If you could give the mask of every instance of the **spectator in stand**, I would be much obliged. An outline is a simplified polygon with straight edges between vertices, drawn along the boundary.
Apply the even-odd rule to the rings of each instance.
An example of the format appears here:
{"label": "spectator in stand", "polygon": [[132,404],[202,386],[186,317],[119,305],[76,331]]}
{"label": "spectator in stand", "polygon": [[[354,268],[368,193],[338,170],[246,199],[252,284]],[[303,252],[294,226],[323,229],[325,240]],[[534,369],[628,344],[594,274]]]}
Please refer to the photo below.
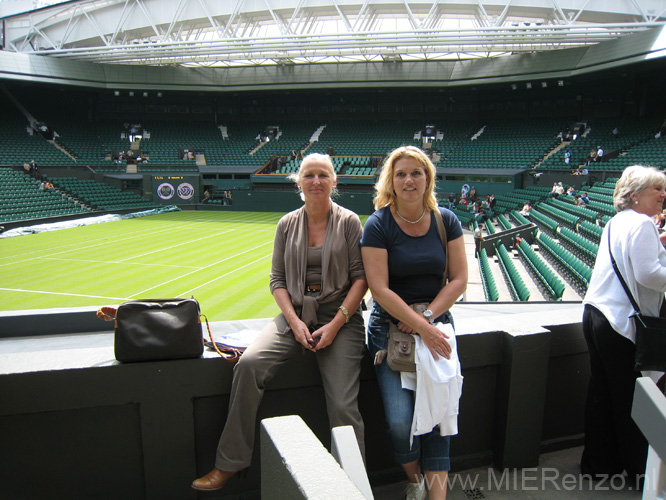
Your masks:
{"label": "spectator in stand", "polygon": [[589,166],[591,163],[596,161],[597,153],[594,149],[590,151],[590,152],[587,159],[587,165]]}
{"label": "spectator in stand", "polygon": [[494,211],[494,208],[496,203],[496,199],[494,193],[491,193],[488,199],[488,202],[489,210]]}
{"label": "spectator in stand", "polygon": [[469,192],[469,186],[466,184],[464,184],[461,189],[461,198],[466,198]]}
{"label": "spectator in stand", "polygon": [[455,207],[456,200],[456,196],[455,193],[450,193],[448,197],[449,210]]}
{"label": "spectator in stand", "polygon": [[585,202],[581,199],[580,195],[576,194],[575,196],[574,194],[574,204],[577,206],[585,206]]}
{"label": "spectator in stand", "polygon": [[583,192],[581,196],[581,200],[586,204],[589,203],[590,199],[589,201],[588,193],[587,192]]}
{"label": "spectator in stand", "polygon": [[469,197],[471,202],[473,203],[477,201],[477,195],[476,188],[473,186],[472,186],[469,192]]}
{"label": "spectator in stand", "polygon": [[573,196],[575,192],[575,190],[573,186],[571,185],[567,188],[566,193],[569,196]]}
{"label": "spectator in stand", "polygon": [[31,166],[28,162],[24,162],[23,167],[24,170],[26,174],[30,175],[31,173]]}
{"label": "spectator in stand", "polygon": [[487,218],[487,216],[481,201],[477,201],[475,204],[475,210],[474,214],[475,218],[478,222],[484,222]]}
{"label": "spectator in stand", "polygon": [[203,204],[207,204],[210,200],[210,193],[208,189],[207,188],[204,192],[204,195],[202,201]]}
{"label": "spectator in stand", "polygon": [[41,174],[40,174],[37,166],[34,159],[30,161],[30,172],[34,179],[38,180],[41,178]]}
{"label": "spectator in stand", "polygon": [[568,165],[570,163],[571,159],[571,152],[568,150],[566,150],[564,155],[565,163]]}
{"label": "spectator in stand", "polygon": [[598,146],[597,149],[596,153],[596,157],[595,161],[600,162],[602,161],[602,157],[604,156],[604,151],[601,146]]}
{"label": "spectator in stand", "polygon": [[551,190],[550,196],[553,198],[557,198],[559,196],[558,189],[558,183],[556,182],[555,181]]}
{"label": "spectator in stand", "polygon": [[525,202],[523,207],[521,211],[520,210],[520,214],[526,217],[529,217],[531,214],[531,203],[529,202]]}

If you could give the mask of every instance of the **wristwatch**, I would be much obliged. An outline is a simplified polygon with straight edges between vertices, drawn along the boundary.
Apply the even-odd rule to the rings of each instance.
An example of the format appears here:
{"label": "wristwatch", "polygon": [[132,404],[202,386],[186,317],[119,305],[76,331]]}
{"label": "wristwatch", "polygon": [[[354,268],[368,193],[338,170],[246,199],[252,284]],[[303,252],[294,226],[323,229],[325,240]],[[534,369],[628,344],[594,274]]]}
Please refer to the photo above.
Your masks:
{"label": "wristwatch", "polygon": [[430,323],[432,324],[433,322],[433,313],[431,310],[427,309],[423,311],[423,315],[426,320]]}

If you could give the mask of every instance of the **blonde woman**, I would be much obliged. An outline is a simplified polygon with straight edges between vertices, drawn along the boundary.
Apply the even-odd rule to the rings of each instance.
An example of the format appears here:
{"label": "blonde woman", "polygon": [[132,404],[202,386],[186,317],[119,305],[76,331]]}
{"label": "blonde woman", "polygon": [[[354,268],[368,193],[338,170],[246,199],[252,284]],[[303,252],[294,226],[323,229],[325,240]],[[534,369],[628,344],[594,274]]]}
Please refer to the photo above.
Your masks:
{"label": "blonde woman", "polygon": [[[434,193],[435,167],[427,156],[418,148],[408,146],[396,149],[387,157],[375,188],[375,211],[366,222],[361,242],[364,266],[374,302],[368,327],[368,346],[372,357],[387,347],[389,322],[393,321],[404,332],[419,335],[435,359],[441,357],[450,358],[451,349],[446,336],[435,326],[435,322],[453,323],[449,310],[466,289],[468,276],[462,228],[456,216],[450,210],[438,207]],[[408,479],[407,496],[409,500],[423,500],[428,493],[430,500],[446,499],[446,484],[450,467],[449,452],[449,436],[441,436],[437,427],[427,434],[415,436],[410,447],[411,428],[414,411],[414,392],[402,388],[400,372],[392,371],[385,362],[375,366],[386,415],[389,435],[395,459],[403,467]],[[442,214],[449,248],[444,250],[437,227],[435,210]],[[443,276],[448,259],[448,282],[443,287]]]}

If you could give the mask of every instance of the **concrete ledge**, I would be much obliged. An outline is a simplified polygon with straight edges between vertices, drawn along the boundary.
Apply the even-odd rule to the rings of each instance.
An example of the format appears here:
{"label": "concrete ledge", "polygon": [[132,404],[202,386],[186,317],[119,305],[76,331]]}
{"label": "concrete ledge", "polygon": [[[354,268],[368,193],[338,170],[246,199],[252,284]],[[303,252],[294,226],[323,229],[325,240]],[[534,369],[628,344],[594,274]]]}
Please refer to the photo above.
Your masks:
{"label": "concrete ledge", "polygon": [[666,426],[666,397],[661,392],[653,381],[648,377],[637,378],[632,409],[632,417],[647,440],[650,445],[664,462],[666,462],[666,433],[663,431]]}
{"label": "concrete ledge", "polygon": [[[73,490],[81,497],[114,500],[118,498],[197,499],[190,481],[208,472],[213,465],[217,440],[224,425],[234,366],[207,349],[201,359],[121,364],[114,360],[112,324],[94,318],[94,307],[75,310],[46,310],[0,315],[0,391],[4,398],[0,410],[0,462],[0,483],[7,498],[70,498]],[[532,467],[547,445],[550,451],[578,445],[583,428],[583,410],[589,373],[587,353],[580,326],[582,305],[573,303],[492,304],[464,302],[453,307],[465,387],[460,403],[459,434],[451,439],[452,469],[458,471],[493,464],[500,467]],[[314,354],[305,353],[287,361],[267,385],[257,421],[282,415],[299,415],[320,441],[329,450],[341,442],[330,431],[320,375]],[[403,470],[393,461],[386,433],[383,407],[371,361],[367,356],[362,362],[359,408],[365,422],[366,466],[372,487],[403,480]],[[254,461],[246,481],[233,480],[214,498],[260,498],[260,439],[255,440]],[[267,319],[210,323],[214,335],[263,327]],[[49,467],[41,471],[40,481],[33,481],[34,448]],[[67,334],[55,333],[56,318],[67,317]],[[87,330],[88,318],[107,331]],[[2,321],[10,321],[16,326],[8,331]],[[256,422],[258,436],[262,427]]]}
{"label": "concrete ledge", "polygon": [[352,425],[333,428],[331,432],[332,439],[331,446],[331,453],[352,481],[368,500],[371,500],[373,497],[364,462],[359,449],[357,440]]}
{"label": "concrete ledge", "polygon": [[261,423],[261,465],[262,473],[261,482],[262,500],[298,500],[302,499],[333,500],[367,500],[336,461],[298,415],[264,419]]}

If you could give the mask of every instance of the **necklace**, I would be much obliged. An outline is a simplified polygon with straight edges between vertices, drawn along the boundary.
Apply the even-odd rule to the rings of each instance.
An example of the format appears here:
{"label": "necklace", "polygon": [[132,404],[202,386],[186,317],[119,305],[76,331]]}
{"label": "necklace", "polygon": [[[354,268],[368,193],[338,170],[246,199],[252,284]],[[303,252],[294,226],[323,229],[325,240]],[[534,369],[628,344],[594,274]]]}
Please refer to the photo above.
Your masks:
{"label": "necklace", "polygon": [[408,219],[402,216],[396,206],[396,212],[399,217],[406,222],[410,223],[411,224],[416,224],[421,221],[424,217],[426,213],[426,209],[425,207],[422,214],[417,220],[413,221]]}

